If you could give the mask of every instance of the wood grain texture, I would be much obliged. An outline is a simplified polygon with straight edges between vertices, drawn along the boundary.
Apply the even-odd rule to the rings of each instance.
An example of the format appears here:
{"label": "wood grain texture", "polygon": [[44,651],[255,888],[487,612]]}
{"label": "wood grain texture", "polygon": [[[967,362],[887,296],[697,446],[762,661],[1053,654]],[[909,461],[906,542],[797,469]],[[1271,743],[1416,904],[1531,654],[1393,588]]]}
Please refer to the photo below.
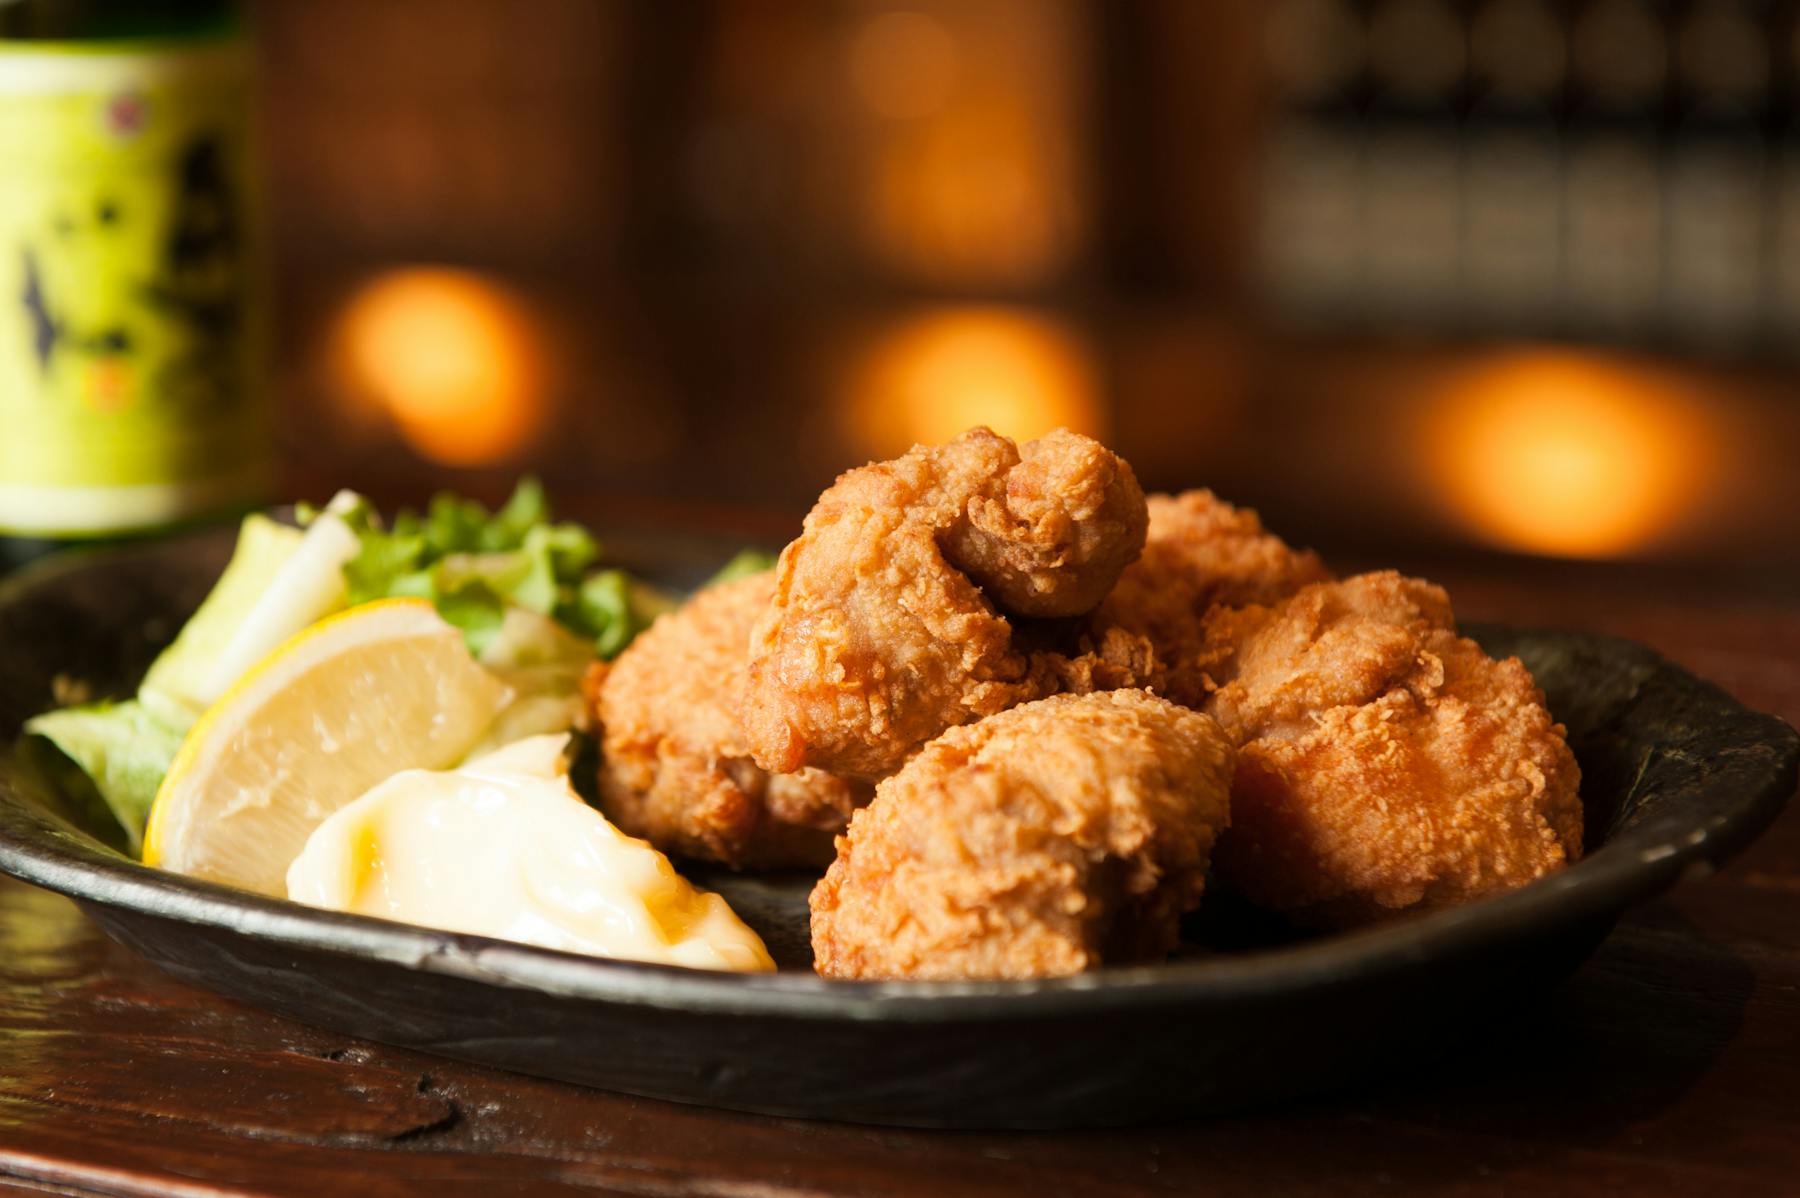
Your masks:
{"label": "wood grain texture", "polygon": [[[1564,987],[1420,1069],[1336,1096],[1228,1119],[1123,1131],[1041,1134],[908,1132],[732,1115],[598,1093],[347,1039],[253,1011],[170,981],[103,937],[71,903],[12,882],[0,883],[0,1192],[215,1195],[595,1193],[770,1198],[847,1194],[1382,1194],[1638,1193],[1721,1196],[1795,1193],[1800,1165],[1800,809],[1792,809],[1734,866],[1629,915],[1599,952]],[[1800,597],[1727,598],[1649,590],[1601,571],[1508,581],[1445,574],[1463,617],[1590,628],[1643,640],[1755,706],[1800,724]]]}

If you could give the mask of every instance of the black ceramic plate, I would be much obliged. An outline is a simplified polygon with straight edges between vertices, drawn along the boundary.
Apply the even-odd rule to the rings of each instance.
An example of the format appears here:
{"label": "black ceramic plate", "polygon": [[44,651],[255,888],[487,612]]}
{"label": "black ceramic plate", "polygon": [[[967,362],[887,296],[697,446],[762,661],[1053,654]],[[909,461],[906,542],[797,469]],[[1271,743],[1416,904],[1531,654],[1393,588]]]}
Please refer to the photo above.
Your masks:
{"label": "black ceramic plate", "polygon": [[[805,878],[737,879],[704,874],[767,939],[785,969],[775,975],[735,976],[600,960],[304,908],[143,868],[107,846],[9,750],[0,750],[0,869],[74,898],[111,934],[179,978],[331,1029],[577,1083],[694,1103],[822,1118],[944,1126],[1047,1126],[1159,1120],[1353,1082],[1566,975],[1600,942],[1622,909],[1727,859],[1767,826],[1795,786],[1795,732],[1630,643],[1595,636],[1492,628],[1472,630],[1492,652],[1521,655],[1567,726],[1583,769],[1591,854],[1575,867],[1509,896],[1356,934],[1298,941],[1246,922],[1214,900],[1172,962],[1036,983],[826,983],[806,969]],[[53,678],[65,674],[123,694],[211,583],[230,546],[217,535],[52,563],[0,587],[0,744],[11,745],[22,719],[51,705]],[[668,561],[643,563],[693,577],[694,560]]]}

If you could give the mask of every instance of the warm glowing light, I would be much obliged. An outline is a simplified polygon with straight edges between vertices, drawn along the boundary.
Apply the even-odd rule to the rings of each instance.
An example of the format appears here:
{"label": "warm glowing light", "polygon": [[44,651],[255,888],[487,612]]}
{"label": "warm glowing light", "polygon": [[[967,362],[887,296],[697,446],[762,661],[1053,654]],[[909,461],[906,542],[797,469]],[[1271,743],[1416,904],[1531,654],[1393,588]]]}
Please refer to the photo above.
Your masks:
{"label": "warm glowing light", "polygon": [[841,116],[848,167],[844,197],[869,251],[886,270],[912,281],[965,292],[1040,287],[1072,264],[1087,234],[1090,181],[1086,154],[1087,25],[1078,6],[1029,0],[986,0],[973,6],[914,0],[922,11],[883,11],[859,20],[845,46],[846,99]]}
{"label": "warm glowing light", "polygon": [[894,119],[914,119],[932,114],[944,106],[955,84],[958,64],[957,46],[940,22],[919,12],[886,12],[871,19],[857,35],[850,56],[851,79],[861,100],[877,115]]}
{"label": "warm glowing light", "polygon": [[1714,437],[1701,409],[1657,376],[1607,359],[1552,352],[1506,354],[1459,377],[1430,409],[1424,448],[1444,494],[1471,529],[1492,542],[1521,550],[1571,557],[1617,556],[1645,547],[1672,530],[1695,502],[1709,475]]}
{"label": "warm glowing light", "polygon": [[1074,247],[1076,215],[1066,147],[1055,132],[1034,125],[1020,113],[999,107],[940,119],[908,136],[888,139],[878,149],[874,202],[867,213],[874,245],[890,263],[918,277],[949,284],[1025,285],[1042,279],[1065,264]]}
{"label": "warm glowing light", "polygon": [[849,409],[852,440],[872,457],[891,458],[917,443],[940,443],[978,424],[1023,441],[1062,426],[1093,435],[1104,433],[1091,355],[1082,338],[1066,325],[1043,317],[999,308],[960,308],[911,319],[878,340],[855,373]]}
{"label": "warm glowing light", "polygon": [[340,385],[352,400],[377,406],[391,416],[404,439],[423,456],[449,465],[476,465],[507,459],[528,445],[541,428],[546,414],[542,366],[544,355],[525,305],[503,286],[473,273],[446,269],[416,268],[386,272],[353,295],[338,323],[334,358]]}

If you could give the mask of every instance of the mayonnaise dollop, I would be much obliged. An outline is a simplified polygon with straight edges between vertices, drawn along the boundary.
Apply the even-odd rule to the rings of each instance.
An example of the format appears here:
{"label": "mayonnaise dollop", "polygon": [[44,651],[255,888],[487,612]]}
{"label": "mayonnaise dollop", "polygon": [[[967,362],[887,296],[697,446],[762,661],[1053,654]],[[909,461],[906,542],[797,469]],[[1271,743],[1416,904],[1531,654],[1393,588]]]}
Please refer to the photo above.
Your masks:
{"label": "mayonnaise dollop", "polygon": [[645,842],[626,836],[573,792],[563,763],[568,737],[560,734],[530,737],[449,771],[408,770],[397,774],[330,816],[313,833],[287,873],[288,897],[310,905],[601,956],[722,970],[767,971],[775,968],[762,942],[717,894],[698,890],[677,874],[665,856]]}

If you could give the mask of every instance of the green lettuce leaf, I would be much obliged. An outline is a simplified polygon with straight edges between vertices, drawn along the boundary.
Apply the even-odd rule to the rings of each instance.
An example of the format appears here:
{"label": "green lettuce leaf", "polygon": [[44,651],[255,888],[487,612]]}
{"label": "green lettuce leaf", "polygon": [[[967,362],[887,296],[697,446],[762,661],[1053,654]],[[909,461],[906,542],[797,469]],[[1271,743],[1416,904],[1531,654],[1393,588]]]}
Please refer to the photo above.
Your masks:
{"label": "green lettuce leaf", "polygon": [[[190,723],[216,696],[211,674],[244,623],[268,597],[268,587],[300,549],[305,534],[255,513],[243,519],[232,558],[198,610],[187,620],[175,641],[157,656],[139,687],[140,698],[168,724]],[[301,619],[313,618],[311,611]]]}
{"label": "green lettuce leaf", "polygon": [[499,511],[491,513],[479,502],[443,492],[432,499],[423,515],[403,510],[387,530],[371,514],[352,525],[362,544],[359,553],[345,568],[350,605],[396,596],[429,598],[446,620],[462,630],[472,651],[480,656],[499,634],[509,607],[520,607],[561,621],[594,641],[628,639],[636,630],[619,628],[616,616],[594,624],[580,600],[585,574],[600,555],[600,547],[586,530],[573,523],[553,523],[542,485],[526,477]]}
{"label": "green lettuce leaf", "polygon": [[561,621],[585,635],[593,636],[599,657],[609,660],[615,657],[658,616],[674,609],[679,603],[677,597],[633,578],[622,570],[601,570],[585,579],[577,590],[573,603],[560,607],[557,614]]}
{"label": "green lettuce leaf", "polygon": [[508,685],[511,695],[505,707],[500,711],[482,742],[470,751],[471,758],[529,736],[568,730],[583,723],[582,678],[597,654],[594,641],[570,630],[557,620],[516,605],[509,609],[479,659],[482,665]]}
{"label": "green lettuce leaf", "polygon": [[[676,607],[677,597],[616,569],[595,570],[601,547],[580,525],[553,522],[542,486],[527,477],[498,511],[448,493],[436,496],[422,513],[403,510],[387,528],[366,499],[343,492],[325,509],[301,509],[308,537],[256,515],[246,519],[232,563],[205,603],[151,670],[136,699],[68,708],[36,717],[26,726],[35,752],[71,778],[77,768],[93,783],[81,791],[81,802],[110,810],[135,855],[154,796],[186,732],[216,691],[221,662],[244,640],[247,623],[281,636],[328,611],[389,597],[425,597],[463,634],[473,653],[511,687],[514,698],[490,731],[489,744],[570,727],[581,717],[580,681],[593,657],[612,659],[658,616]],[[768,568],[773,557],[747,550],[726,565],[708,586]],[[332,526],[316,526],[323,511],[344,525],[355,544]]]}
{"label": "green lettuce leaf", "polygon": [[134,700],[67,708],[35,717],[26,723],[25,732],[48,740],[86,774],[125,832],[130,852],[135,856],[140,854],[145,823],[156,793],[188,728],[167,722]]}

